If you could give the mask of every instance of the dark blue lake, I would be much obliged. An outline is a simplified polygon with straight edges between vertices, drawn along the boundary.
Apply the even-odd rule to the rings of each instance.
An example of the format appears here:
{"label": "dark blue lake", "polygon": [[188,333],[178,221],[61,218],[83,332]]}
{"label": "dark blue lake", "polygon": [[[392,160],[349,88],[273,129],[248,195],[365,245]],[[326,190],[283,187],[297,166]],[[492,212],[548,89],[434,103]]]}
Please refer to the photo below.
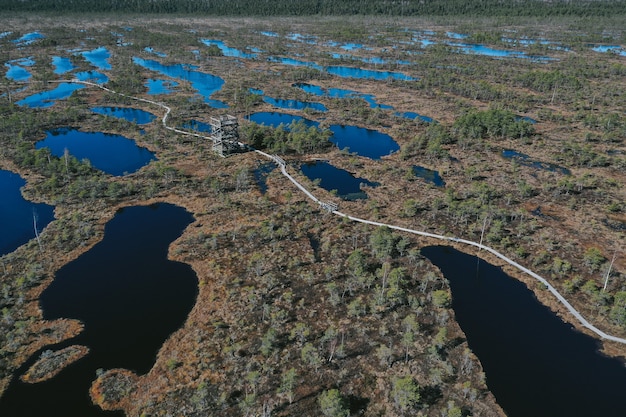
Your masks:
{"label": "dark blue lake", "polygon": [[34,230],[35,220],[39,233],[49,223],[54,219],[54,207],[41,203],[35,203],[25,200],[20,192],[20,188],[26,184],[26,181],[17,174],[6,170],[0,170],[0,211],[0,256],[12,252],[20,246],[32,239],[36,238]]}
{"label": "dark blue lake", "polygon": [[534,160],[528,155],[516,151],[514,150],[506,149],[502,151],[502,156],[507,159],[511,159],[514,160],[521,165],[531,167],[536,169],[540,169],[547,170],[553,172],[558,172],[564,175],[570,175],[571,171],[568,169],[555,164],[542,162]]}
{"label": "dark blue lake", "polygon": [[413,166],[413,172],[416,176],[425,180],[433,184],[438,187],[444,187],[445,183],[440,176],[438,171],[431,170],[420,166]]}
{"label": "dark blue lake", "polygon": [[399,145],[388,135],[374,130],[354,126],[344,125],[331,125],[330,128],[333,134],[329,140],[337,146],[341,150],[347,149],[351,153],[377,160],[384,156],[392,154],[400,149]]}
{"label": "dark blue lake", "polygon": [[319,180],[319,186],[329,191],[336,190],[338,196],[345,200],[367,199],[367,194],[361,189],[361,185],[375,187],[380,184],[364,179],[355,177],[347,171],[336,167],[325,161],[317,161],[304,163],[300,168],[303,174],[313,181]]}
{"label": "dark blue lake", "polygon": [[155,115],[149,112],[140,109],[123,107],[94,107],[90,109],[96,113],[103,115],[108,116],[119,118],[132,122],[139,124],[146,124],[152,122],[156,117]]}
{"label": "dark blue lake", "polygon": [[257,112],[248,116],[248,120],[261,125],[276,128],[281,125],[286,128],[292,123],[302,121],[306,124],[307,127],[318,127],[319,123],[300,116],[277,112]]}
{"label": "dark blue lake", "polygon": [[132,140],[120,135],[97,132],[83,132],[75,129],[65,128],[60,128],[48,132],[44,139],[36,143],[36,149],[47,147],[53,154],[59,157],[63,156],[66,148],[72,156],[80,160],[88,159],[93,167],[115,176],[120,176],[137,171],[151,161],[156,159],[153,153],[146,149],[139,146]]}
{"label": "dark blue lake", "polygon": [[[121,209],[105,227],[104,239],[87,252],[58,271],[53,281],[39,297],[44,319],[74,318],[85,324],[84,331],[75,338],[44,349],[58,349],[75,344],[89,346],[89,354],[66,368],[50,380],[34,384],[26,384],[15,378],[0,401],[0,415],[10,417],[77,417],[124,416],[121,412],[104,412],[91,404],[88,391],[98,369],[127,368],[139,374],[146,374],[153,365],[158,351],[168,336],[182,326],[194,304],[198,293],[197,277],[189,265],[167,260],[168,247],[193,220],[192,215],[180,207],[169,204],[158,204],[153,206],[131,207]],[[39,351],[15,374],[20,375],[38,356]]]}
{"label": "dark blue lake", "polygon": [[138,57],[134,57],[133,62],[138,65],[150,70],[155,71],[167,76],[189,82],[192,86],[203,98],[205,103],[214,108],[227,108],[228,105],[218,100],[211,99],[210,96],[220,90],[224,84],[224,80],[220,77],[198,71],[194,71],[196,67],[188,65],[178,64],[165,65],[153,60],[142,59]]}
{"label": "dark blue lake", "polygon": [[536,299],[533,293],[522,283],[506,275],[500,268],[480,260],[477,275],[477,258],[449,247],[433,246],[422,249],[421,253],[437,266],[450,283],[453,299],[452,305],[456,318],[467,337],[468,345],[482,362],[488,385],[508,417],[553,417],[557,416],[578,417],[600,416],[605,417],[623,417],[626,409],[626,369],[622,360],[606,357],[598,352],[599,344],[597,340],[577,331]]}
{"label": "dark blue lake", "polygon": [[33,108],[45,108],[53,106],[57,100],[61,100],[69,98],[74,91],[84,88],[86,87],[84,85],[73,83],[59,83],[55,89],[34,94],[19,101],[15,104],[22,106],[27,106]]}

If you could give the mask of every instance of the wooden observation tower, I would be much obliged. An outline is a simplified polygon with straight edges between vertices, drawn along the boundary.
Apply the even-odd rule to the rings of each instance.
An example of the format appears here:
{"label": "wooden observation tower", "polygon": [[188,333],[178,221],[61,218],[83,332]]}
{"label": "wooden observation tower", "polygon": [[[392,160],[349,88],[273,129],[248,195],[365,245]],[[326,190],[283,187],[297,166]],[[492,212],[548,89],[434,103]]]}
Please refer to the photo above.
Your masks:
{"label": "wooden observation tower", "polygon": [[219,155],[224,157],[233,152],[239,151],[243,148],[243,144],[239,141],[238,124],[238,119],[231,115],[222,115],[218,117],[210,117],[210,124],[212,128],[211,140],[213,141],[213,151]]}

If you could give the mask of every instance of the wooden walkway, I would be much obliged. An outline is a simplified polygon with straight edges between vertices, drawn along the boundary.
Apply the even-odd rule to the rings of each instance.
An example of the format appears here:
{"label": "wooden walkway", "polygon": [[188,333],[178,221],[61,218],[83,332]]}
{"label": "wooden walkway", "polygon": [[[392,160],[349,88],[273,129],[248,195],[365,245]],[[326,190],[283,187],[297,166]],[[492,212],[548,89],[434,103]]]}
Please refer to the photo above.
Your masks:
{"label": "wooden walkway", "polygon": [[[284,176],[288,179],[313,202],[317,204],[323,209],[329,211],[334,214],[356,222],[377,226],[381,226],[408,233],[431,238],[473,246],[490,253],[542,283],[573,316],[581,325],[597,335],[602,339],[619,343],[626,344],[626,339],[607,334],[593,325],[587,320],[543,277],[518,263],[490,247],[480,243],[464,239],[415,230],[389,224],[354,217],[339,211],[336,203],[322,201],[317,198],[293,177],[287,171],[287,164],[282,158],[276,155],[271,155],[238,142],[239,146],[248,148],[260,155],[276,163]],[[49,81],[53,82],[73,82],[96,87],[111,93],[123,96],[131,99],[159,106],[164,109],[165,113],[161,120],[164,128],[177,133],[213,140],[209,137],[198,133],[181,130],[168,126],[166,122],[172,109],[163,103],[118,93],[99,84],[73,79],[61,81]]]}

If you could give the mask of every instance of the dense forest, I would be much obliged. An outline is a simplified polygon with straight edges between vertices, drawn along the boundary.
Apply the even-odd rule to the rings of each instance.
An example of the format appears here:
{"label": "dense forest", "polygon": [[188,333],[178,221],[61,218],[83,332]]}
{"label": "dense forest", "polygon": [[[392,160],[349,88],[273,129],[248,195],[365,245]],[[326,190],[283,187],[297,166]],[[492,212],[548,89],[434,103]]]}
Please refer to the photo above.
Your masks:
{"label": "dense forest", "polygon": [[0,0],[0,10],[11,11],[66,12],[109,12],[142,13],[200,13],[208,15],[252,15],[263,16],[344,15],[437,16],[453,15],[478,16],[609,16],[625,14],[626,0],[578,0],[574,1],[562,0],[551,1],[537,0],[512,1],[500,0],[457,0],[453,1],[443,0],[420,1],[416,0],[397,1],[389,0],[321,0],[306,2],[299,0],[158,0],[110,0],[106,1],[94,0],[27,0],[23,1],[7,0]]}

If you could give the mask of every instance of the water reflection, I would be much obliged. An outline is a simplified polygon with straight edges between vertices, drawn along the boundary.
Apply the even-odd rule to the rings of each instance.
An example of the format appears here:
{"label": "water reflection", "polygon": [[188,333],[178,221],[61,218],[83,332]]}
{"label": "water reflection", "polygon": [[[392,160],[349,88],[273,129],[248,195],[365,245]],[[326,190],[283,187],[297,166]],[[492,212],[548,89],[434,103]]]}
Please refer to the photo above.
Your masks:
{"label": "water reflection", "polygon": [[444,187],[445,183],[440,176],[438,171],[427,169],[427,168],[415,165],[413,168],[413,172],[416,176],[425,180],[433,184],[438,187]]}
{"label": "water reflection", "polygon": [[75,338],[49,348],[58,349],[75,343],[89,347],[90,352],[83,358],[64,369],[50,380],[34,384],[26,384],[15,378],[0,401],[0,415],[15,417],[68,417],[123,416],[121,412],[105,412],[91,404],[88,391],[98,369],[126,368],[140,374],[146,374],[153,365],[158,351],[168,336],[183,324],[196,299],[198,291],[197,278],[189,265],[168,260],[168,247],[193,220],[192,215],[180,207],[168,204],[160,204],[148,207],[130,207],[122,209],[105,227],[104,239],[87,252],[58,271],[53,282],[45,289],[40,298],[44,319],[74,318],[84,323],[84,330]]}
{"label": "water reflection", "polygon": [[330,128],[333,134],[329,140],[337,146],[341,150],[346,150],[355,154],[377,160],[384,156],[392,154],[400,149],[399,145],[388,135],[374,130],[348,125],[331,125]]}
{"label": "water reflection", "polygon": [[277,112],[257,112],[247,117],[247,119],[255,123],[266,126],[276,128],[281,125],[286,128],[292,123],[301,121],[305,123],[307,127],[313,126],[318,127],[320,123],[309,120],[300,116]]}
{"label": "water reflection", "polygon": [[62,157],[66,150],[73,156],[80,160],[87,159],[93,167],[115,176],[119,176],[134,172],[156,159],[153,153],[145,148],[137,146],[135,142],[123,136],[98,132],[85,132],[68,128],[61,128],[46,132],[46,137],[35,144],[37,149],[48,147],[56,157]]}
{"label": "water reflection", "polygon": [[6,170],[0,170],[0,209],[0,256],[12,252],[20,246],[30,240],[35,238],[35,223],[39,233],[49,223],[54,219],[53,214],[54,207],[41,203],[34,203],[24,199],[20,191],[21,187],[25,185],[26,181],[17,174]]}
{"label": "water reflection", "polygon": [[626,408],[626,369],[622,361],[606,357],[598,352],[598,342],[591,337],[580,333],[537,300],[532,292],[522,283],[509,277],[500,268],[449,247],[434,246],[422,249],[422,254],[439,267],[449,282],[452,293],[455,316],[466,336],[470,347],[480,360],[485,372],[488,386],[509,417],[552,417],[556,416],[583,417],[589,416],[622,417]]}
{"label": "water reflection", "polygon": [[326,112],[327,108],[321,103],[313,102],[308,102],[290,99],[279,99],[264,95],[263,90],[255,89],[251,89],[249,90],[252,94],[256,94],[262,96],[262,100],[267,103],[272,105],[278,108],[296,110],[302,110],[309,109],[318,111],[322,112]]}
{"label": "water reflection", "polygon": [[380,184],[361,178],[357,178],[347,171],[336,167],[325,161],[316,161],[303,164],[300,168],[303,174],[312,181],[319,182],[319,186],[329,191],[334,192],[340,197],[345,200],[351,200],[366,199],[367,195],[362,189],[363,186],[377,187]]}
{"label": "water reflection", "polygon": [[86,87],[75,83],[62,83],[52,90],[37,93],[27,97],[17,102],[16,104],[22,106],[27,106],[33,108],[46,108],[54,105],[57,100],[67,99],[75,91]]}
{"label": "water reflection", "polygon": [[90,110],[98,114],[119,118],[132,122],[139,124],[146,124],[152,122],[156,117],[155,115],[146,111],[140,109],[123,107],[103,107],[94,107]]}

